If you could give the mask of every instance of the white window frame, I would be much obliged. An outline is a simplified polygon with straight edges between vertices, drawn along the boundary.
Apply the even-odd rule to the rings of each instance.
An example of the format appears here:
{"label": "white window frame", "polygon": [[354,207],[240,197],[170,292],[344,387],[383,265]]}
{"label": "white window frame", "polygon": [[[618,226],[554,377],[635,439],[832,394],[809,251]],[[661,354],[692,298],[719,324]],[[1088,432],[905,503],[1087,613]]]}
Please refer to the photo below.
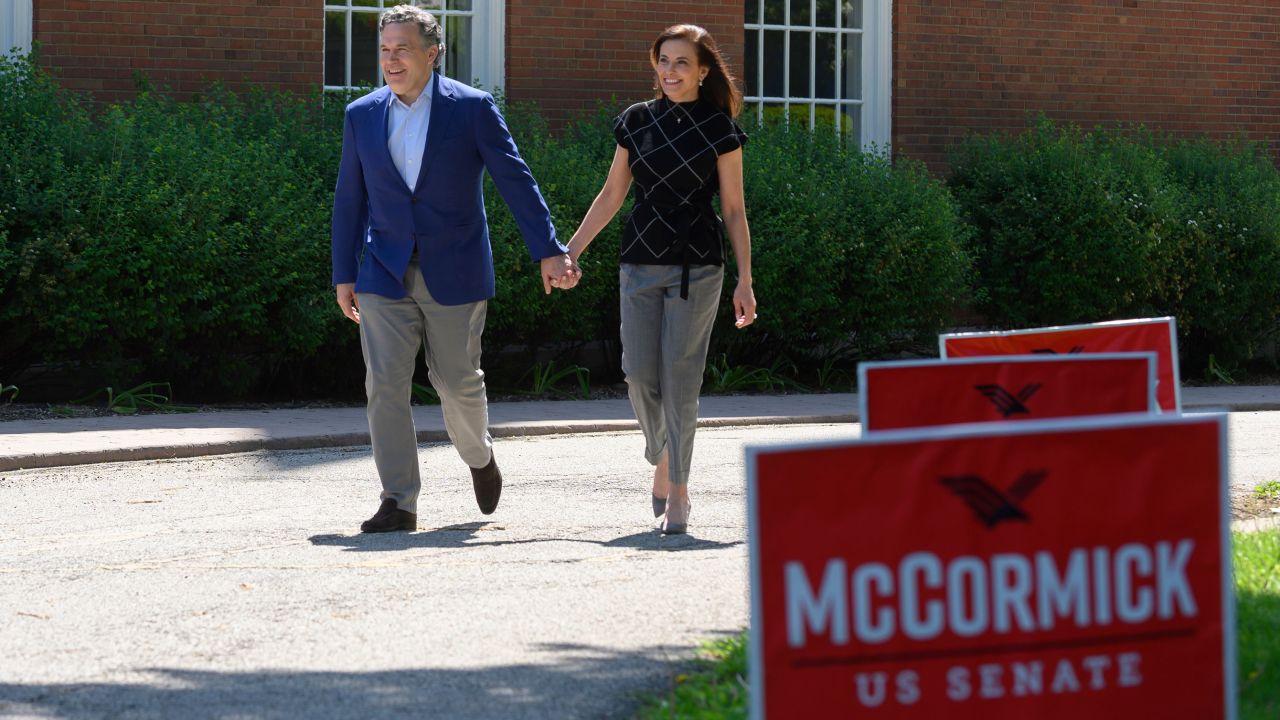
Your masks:
{"label": "white window frame", "polygon": [[32,0],[0,0],[0,55],[8,55],[12,49],[17,48],[20,53],[25,54],[30,53],[32,48],[33,4]]}
{"label": "white window frame", "polygon": [[[765,23],[764,0],[753,0],[758,3],[757,23],[744,23],[745,33],[755,33],[757,38],[756,75],[759,94],[746,96],[744,100],[749,109],[753,106],[758,120],[763,121],[764,104],[781,104],[784,108],[784,117],[789,119],[791,105],[800,105],[809,107],[809,127],[813,129],[816,119],[816,106],[831,106],[836,108],[836,133],[841,131],[841,106],[855,106],[860,108],[860,146],[865,149],[888,153],[891,139],[892,37],[892,0],[864,0],[861,28],[839,28],[844,15],[837,7],[835,28],[817,25],[817,1],[811,0],[809,25],[791,24],[791,2],[784,2],[784,24]],[[841,87],[841,49],[848,36],[861,35],[862,64],[861,81],[862,97],[858,99],[802,97],[792,96],[790,90],[790,35],[796,31],[810,33],[810,95],[816,87],[814,64],[817,32],[834,32],[837,38],[836,57],[836,88]],[[786,31],[782,58],[769,58],[770,62],[783,63],[783,96],[763,96],[765,53],[764,34],[765,30]]]}
{"label": "white window frame", "polygon": [[[505,84],[505,0],[473,0],[471,10],[438,10],[432,7],[427,7],[439,20],[443,29],[442,40],[448,46],[446,18],[450,16],[468,16],[472,18],[472,78],[454,78],[466,84],[477,83],[490,92],[501,90]],[[345,12],[349,15],[361,13],[378,14],[406,0],[377,0],[377,7],[352,6],[351,0],[326,0],[323,12]],[[346,85],[324,85],[324,90],[345,90],[351,88],[351,22],[347,21],[344,60]],[[448,75],[447,56],[442,59],[441,70]],[[384,84],[379,72],[375,86],[380,87]]]}

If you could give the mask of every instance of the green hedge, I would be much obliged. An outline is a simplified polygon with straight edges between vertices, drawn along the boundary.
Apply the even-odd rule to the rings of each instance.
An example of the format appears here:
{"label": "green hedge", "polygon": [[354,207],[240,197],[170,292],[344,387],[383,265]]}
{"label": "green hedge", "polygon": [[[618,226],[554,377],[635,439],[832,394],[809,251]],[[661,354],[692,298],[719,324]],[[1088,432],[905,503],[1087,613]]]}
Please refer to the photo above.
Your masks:
{"label": "green hedge", "polygon": [[129,382],[140,373],[238,395],[260,386],[297,358],[315,354],[328,342],[336,325],[326,276],[328,212],[337,155],[329,138],[337,127],[314,99],[256,94],[244,99],[218,91],[184,104],[144,90],[132,103],[113,106],[91,119],[82,100],[63,91],[25,60],[0,66],[0,156],[9,158],[0,172],[0,205],[9,209],[0,220],[5,252],[0,257],[0,334],[19,341],[6,344],[0,370],[7,375],[31,363],[73,360],[88,368],[107,368],[107,381]]}
{"label": "green hedge", "polygon": [[932,347],[934,333],[945,324],[964,294],[969,261],[963,249],[964,229],[954,202],[942,184],[930,178],[922,165],[901,159],[893,164],[881,157],[859,152],[827,126],[813,130],[777,123],[753,129],[745,153],[745,187],[753,246],[753,277],[761,315],[753,331],[734,332],[727,302],[718,331],[721,345],[737,350],[741,362],[759,361],[761,349],[796,362],[878,357],[911,346]]}
{"label": "green hedge", "polygon": [[1080,129],[1040,119],[1023,134],[970,137],[954,150],[949,184],[974,232],[969,246],[975,261],[977,307],[994,326],[1017,327],[1083,322],[1149,315],[1176,316],[1187,375],[1198,373],[1212,357],[1229,368],[1250,359],[1273,329],[1280,310],[1280,172],[1259,150],[1251,145],[1172,140],[1135,129]]}

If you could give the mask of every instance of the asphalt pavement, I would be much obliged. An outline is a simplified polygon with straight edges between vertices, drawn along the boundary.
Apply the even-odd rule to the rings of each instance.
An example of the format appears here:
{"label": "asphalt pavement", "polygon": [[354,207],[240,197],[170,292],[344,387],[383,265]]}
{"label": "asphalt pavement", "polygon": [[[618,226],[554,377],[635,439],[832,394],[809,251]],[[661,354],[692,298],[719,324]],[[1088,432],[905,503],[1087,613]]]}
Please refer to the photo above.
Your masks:
{"label": "asphalt pavement", "polygon": [[[687,670],[697,641],[732,634],[748,623],[743,447],[856,437],[856,395],[704,397],[691,483],[690,534],[665,538],[656,533],[648,499],[649,470],[626,400],[492,403],[496,453],[508,479],[497,514],[479,515],[465,467],[445,441],[437,407],[416,409],[424,485],[418,532],[361,536],[356,527],[377,507],[377,488],[362,409],[221,412],[0,423],[0,719],[315,718],[630,718],[640,691],[661,691]],[[1279,477],[1280,388],[1183,388],[1184,410],[1229,410],[1233,492]]]}

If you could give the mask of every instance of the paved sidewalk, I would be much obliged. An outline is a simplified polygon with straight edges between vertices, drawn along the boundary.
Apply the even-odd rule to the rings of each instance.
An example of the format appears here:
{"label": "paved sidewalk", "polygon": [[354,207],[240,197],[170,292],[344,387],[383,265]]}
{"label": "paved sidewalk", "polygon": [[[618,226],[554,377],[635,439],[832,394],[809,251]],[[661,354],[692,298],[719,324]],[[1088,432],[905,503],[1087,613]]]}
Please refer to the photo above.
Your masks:
{"label": "paved sidewalk", "polygon": [[[320,448],[369,444],[367,422],[363,408],[348,408],[212,412],[10,422],[0,423],[0,471],[108,462],[203,456],[266,449]],[[627,399],[581,401],[491,402],[490,407],[491,432],[497,437],[509,437],[624,430],[637,427]],[[708,396],[701,399],[700,427],[774,424],[857,422],[857,394],[847,394]],[[1280,410],[1280,386],[1235,386],[1227,387],[1183,387],[1183,410],[1218,409],[1236,411]],[[439,442],[447,439],[439,406],[424,406],[413,410],[420,442]]]}

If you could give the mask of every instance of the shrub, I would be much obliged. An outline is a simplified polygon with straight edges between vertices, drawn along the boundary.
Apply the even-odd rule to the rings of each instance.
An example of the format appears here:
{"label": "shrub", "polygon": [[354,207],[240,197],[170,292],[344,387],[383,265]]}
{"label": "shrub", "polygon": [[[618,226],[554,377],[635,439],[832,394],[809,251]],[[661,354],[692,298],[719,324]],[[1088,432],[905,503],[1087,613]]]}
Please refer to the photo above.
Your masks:
{"label": "shrub", "polygon": [[726,299],[716,336],[737,362],[762,360],[742,354],[785,354],[817,365],[832,358],[875,357],[918,343],[930,343],[964,295],[969,262],[963,249],[964,227],[945,187],[928,176],[922,165],[904,159],[893,163],[876,154],[864,154],[823,126],[812,132],[775,123],[749,129],[751,137],[745,152],[745,188],[753,247],[753,278],[760,314],[753,329],[741,334],[732,328],[733,272],[726,277]]}
{"label": "shrub", "polygon": [[140,373],[182,379],[184,392],[201,387],[238,395],[269,383],[273,371],[327,343],[337,322],[329,311],[327,232],[329,208],[336,163],[331,126],[315,99],[258,94],[246,100],[215,90],[196,102],[179,103],[145,90],[131,103],[109,107],[92,121],[82,101],[61,91],[27,59],[0,64],[3,103],[0,153],[14,159],[5,168],[3,205],[15,209],[0,220],[4,251],[0,255],[1,333],[18,341],[5,356],[14,366],[71,359],[89,368],[116,368],[112,383],[129,383]]}
{"label": "shrub", "polygon": [[1177,243],[1170,254],[1164,293],[1158,302],[1161,309],[1178,318],[1182,352],[1192,375],[1208,365],[1211,354],[1223,367],[1234,368],[1255,356],[1263,340],[1274,331],[1280,311],[1280,173],[1259,147],[1243,143],[1224,144],[1202,141],[1164,142],[1161,150],[1168,164],[1169,180],[1178,198],[1172,223]]}
{"label": "shrub", "polygon": [[[178,103],[143,85],[137,99],[91,113],[88,102],[62,90],[28,58],[0,63],[0,152],[7,158],[0,181],[0,330],[8,340],[0,351],[0,376],[13,377],[31,364],[74,361],[80,369],[105,373],[104,383],[123,386],[143,379],[176,381],[183,397],[350,392],[359,385],[357,336],[333,306],[328,257],[328,221],[341,141],[342,96],[299,98],[255,92],[243,97],[215,88],[193,101]],[[746,152],[746,190],[755,239],[753,267],[762,314],[755,330],[742,334],[732,329],[733,256],[714,350],[736,363],[768,364],[786,353],[820,361],[883,352],[935,331],[961,293],[966,263],[956,211],[943,186],[929,179],[920,166],[864,156],[831,132],[792,132],[777,124],[755,129]],[[626,205],[581,260],[587,279],[572,292],[546,296],[508,209],[490,182],[485,193],[499,289],[487,316],[486,348],[567,346],[600,339],[616,345],[618,318],[617,253]],[[615,147],[610,123],[624,103],[612,101],[553,135],[532,106],[506,107],[508,122],[543,191],[562,239],[567,241],[604,181]]]}
{"label": "shrub", "polygon": [[974,230],[970,250],[975,258],[978,306],[991,324],[1006,328],[1086,322],[1150,315],[1176,316],[1185,377],[1199,373],[1214,355],[1217,363],[1229,369],[1252,357],[1280,316],[1280,174],[1259,148],[1247,144],[1173,140],[1138,129],[1081,129],[1059,126],[1041,117],[1024,134],[971,137],[954,150],[949,184]]}
{"label": "shrub", "polygon": [[[599,339],[617,339],[619,322],[617,268],[622,223],[615,219],[598,235],[580,261],[585,278],[572,292],[554,291],[550,297],[545,296],[537,266],[532,264],[509,209],[486,175],[485,196],[498,292],[490,304],[486,328],[485,346],[521,345],[532,348],[565,342],[576,343]],[[615,113],[607,103],[553,135],[533,104],[516,104],[503,110],[515,139],[548,204],[560,241],[567,244],[601,187],[609,169],[615,146],[610,122]],[[620,219],[629,211],[629,201],[617,214]]]}
{"label": "shrub", "polygon": [[1171,198],[1164,184],[1162,163],[1154,149],[1105,131],[1086,132],[1042,119],[1018,137],[1001,134],[969,138],[953,152],[950,186],[974,230],[971,249],[974,258],[980,310],[997,326],[1020,327],[1092,321],[1149,314],[1163,275],[1162,267],[1169,245],[1165,224],[1171,216]]}

